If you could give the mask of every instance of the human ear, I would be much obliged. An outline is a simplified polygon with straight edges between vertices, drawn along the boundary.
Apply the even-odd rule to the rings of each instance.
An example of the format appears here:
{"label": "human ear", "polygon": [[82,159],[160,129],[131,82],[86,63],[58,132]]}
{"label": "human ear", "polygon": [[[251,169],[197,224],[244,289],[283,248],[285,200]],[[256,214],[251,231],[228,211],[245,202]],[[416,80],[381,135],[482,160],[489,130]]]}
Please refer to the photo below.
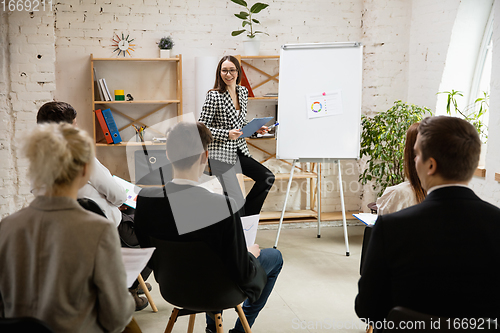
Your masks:
{"label": "human ear", "polygon": [[431,157],[430,156],[428,163],[429,163],[428,168],[428,175],[432,175],[436,174],[437,170],[437,163],[435,159]]}

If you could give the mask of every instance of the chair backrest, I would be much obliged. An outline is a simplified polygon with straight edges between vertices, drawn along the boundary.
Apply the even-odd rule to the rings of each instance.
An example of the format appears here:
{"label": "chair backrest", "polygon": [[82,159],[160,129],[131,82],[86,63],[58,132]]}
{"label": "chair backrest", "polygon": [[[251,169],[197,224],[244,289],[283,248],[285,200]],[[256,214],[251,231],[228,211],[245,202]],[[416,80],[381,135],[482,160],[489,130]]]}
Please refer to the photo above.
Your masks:
{"label": "chair backrest", "polygon": [[466,318],[466,319],[442,317],[435,316],[422,313],[400,306],[396,306],[388,313],[387,322],[394,322],[393,329],[384,329],[383,332],[396,331],[409,331],[426,333],[434,333],[438,331],[443,332],[469,332],[474,328],[480,328],[482,332],[496,331],[497,327],[496,323],[486,318]]}
{"label": "chair backrest", "polygon": [[78,203],[85,209],[93,212],[106,218],[106,216],[102,210],[96,202],[91,199],[87,198],[80,198],[76,200],[78,201]]}
{"label": "chair backrest", "polygon": [[54,331],[46,324],[42,321],[36,318],[28,317],[20,317],[16,318],[0,318],[0,332],[9,333],[29,332],[32,333],[54,333]]}
{"label": "chair backrest", "polygon": [[240,303],[247,298],[235,282],[231,278],[220,257],[204,242],[174,242],[151,238],[151,243],[156,249],[152,259],[155,278],[160,286],[160,291],[164,299],[173,305],[197,311],[215,311],[233,307]]}

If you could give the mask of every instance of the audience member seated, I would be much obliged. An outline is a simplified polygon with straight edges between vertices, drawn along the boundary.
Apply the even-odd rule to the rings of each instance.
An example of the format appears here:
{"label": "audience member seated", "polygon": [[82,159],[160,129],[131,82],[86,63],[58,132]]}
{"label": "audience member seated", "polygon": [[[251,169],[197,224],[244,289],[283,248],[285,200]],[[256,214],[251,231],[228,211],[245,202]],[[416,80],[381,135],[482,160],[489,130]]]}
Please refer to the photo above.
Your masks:
{"label": "audience member seated", "polygon": [[[240,217],[233,200],[225,196],[213,193],[199,186],[199,179],[205,168],[208,158],[208,146],[213,139],[209,130],[201,123],[178,123],[167,135],[167,155],[173,166],[174,179],[161,188],[144,188],[138,196],[135,220],[137,235],[142,247],[150,247],[150,236],[161,239],[173,241],[204,241],[220,256],[235,281],[249,298],[242,305],[249,324],[251,327],[260,311],[264,307],[283,265],[281,254],[277,249],[261,249],[255,244],[247,248]],[[215,332],[215,322],[208,316],[206,332]],[[243,328],[238,318],[233,332],[244,332]]]}
{"label": "audience member seated", "polygon": [[24,152],[29,161],[28,176],[39,193],[29,206],[3,219],[0,224],[0,265],[2,272],[0,276],[0,317],[34,317],[46,322],[55,332],[121,332],[132,319],[134,304],[126,285],[126,275],[121,256],[120,242],[115,225],[108,220],[84,209],[77,202],[77,191],[88,182],[94,158],[94,143],[86,133],[68,124],[44,124],[37,127],[25,140]]}
{"label": "audience member seated", "polygon": [[[78,192],[78,198],[88,198],[94,201],[101,209],[109,220],[113,221],[117,227],[123,247],[138,247],[139,243],[135,234],[133,225],[134,221],[134,210],[126,205],[123,205],[127,198],[125,189],[113,179],[113,177],[107,168],[99,162],[97,158],[94,158],[93,167],[91,171],[89,180]],[[69,103],[53,101],[44,104],[39,110],[37,114],[37,124],[58,122],[63,122],[71,124],[76,127],[78,122],[76,120],[77,112]],[[147,299],[138,295],[144,291],[139,287],[139,283],[136,279],[130,290],[136,304],[136,311],[141,310],[147,307],[148,303]],[[144,280],[147,280],[152,271],[146,267],[141,274]],[[148,290],[151,286],[148,282]]]}
{"label": "audience member seated", "polygon": [[440,116],[425,118],[420,124],[414,149],[416,169],[422,185],[428,194],[422,203],[391,214],[379,216],[374,228],[359,282],[359,292],[355,301],[355,310],[359,317],[368,320],[376,328],[380,328],[391,309],[396,306],[402,306],[419,312],[441,317],[462,318],[497,318],[500,311],[500,290],[486,281],[497,281],[498,269],[495,264],[500,256],[500,209],[482,200],[467,186],[478,164],[481,144],[477,131],[470,123],[455,117]]}
{"label": "audience member seated", "polygon": [[406,181],[397,185],[386,188],[382,196],[376,200],[377,211],[378,215],[382,215],[392,213],[414,205],[423,201],[426,195],[426,191],[422,188],[415,166],[415,158],[414,147],[418,132],[419,123],[413,123],[407,131],[404,152],[404,161],[403,165],[404,169],[404,174]]}

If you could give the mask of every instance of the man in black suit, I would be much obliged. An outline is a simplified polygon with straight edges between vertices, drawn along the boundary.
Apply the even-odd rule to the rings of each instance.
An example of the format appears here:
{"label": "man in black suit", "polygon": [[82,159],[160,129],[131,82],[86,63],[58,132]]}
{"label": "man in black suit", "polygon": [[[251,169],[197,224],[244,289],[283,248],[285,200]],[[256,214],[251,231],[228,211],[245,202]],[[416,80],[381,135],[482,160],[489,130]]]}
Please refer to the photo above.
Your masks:
{"label": "man in black suit", "polygon": [[359,291],[355,303],[355,310],[359,317],[370,321],[371,325],[379,329],[391,309],[396,306],[403,306],[419,312],[436,316],[458,318],[497,318],[500,311],[500,289],[495,285],[498,278],[498,261],[500,257],[500,209],[482,200],[467,186],[478,164],[481,144],[477,131],[470,123],[458,118],[441,116],[425,118],[421,123],[415,146],[417,172],[422,184],[428,195],[422,203],[392,214],[379,216],[374,227],[359,283]]}
{"label": "man in black suit", "polygon": [[[248,297],[242,308],[251,327],[260,311],[264,306],[272,290],[283,263],[281,253],[275,249],[259,249],[257,243],[247,248],[240,217],[233,200],[225,196],[213,193],[199,185],[198,181],[204,170],[208,160],[208,145],[213,140],[210,132],[203,123],[188,123],[182,122],[173,127],[167,136],[167,155],[173,166],[174,179],[162,187],[142,189],[138,196],[135,220],[136,233],[142,247],[150,247],[150,237],[174,241],[204,241],[218,254],[232,275],[233,279]],[[207,332],[215,332],[215,322],[207,316]],[[243,328],[238,318],[233,332],[244,332]]]}

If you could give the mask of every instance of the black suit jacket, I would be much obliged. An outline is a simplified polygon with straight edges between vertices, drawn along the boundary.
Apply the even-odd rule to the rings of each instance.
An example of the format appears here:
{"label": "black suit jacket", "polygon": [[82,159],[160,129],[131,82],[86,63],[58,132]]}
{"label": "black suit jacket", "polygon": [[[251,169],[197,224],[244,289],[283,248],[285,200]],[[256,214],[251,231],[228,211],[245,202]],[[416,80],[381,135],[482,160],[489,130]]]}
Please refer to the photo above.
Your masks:
{"label": "black suit jacket", "polygon": [[[241,220],[237,212],[232,214],[228,206],[229,200],[224,196],[213,193],[203,188],[189,185],[180,185],[170,182],[163,188],[145,188],[139,192],[135,217],[135,231],[141,247],[151,247],[149,236],[156,238],[173,241],[202,241],[207,243],[221,258],[234,280],[253,303],[258,299],[267,281],[267,275],[257,259],[248,252],[243,232]],[[187,233],[183,224],[187,224],[192,231]],[[205,275],[211,272],[204,272]]]}
{"label": "black suit jacket", "polygon": [[356,298],[355,307],[358,317],[373,320],[383,320],[394,306],[404,306],[417,311],[437,316],[448,317],[474,318],[483,317],[497,318],[500,313],[500,289],[497,285],[498,279],[500,251],[500,209],[478,198],[473,191],[464,187],[455,186],[437,189],[431,192],[422,203],[392,214],[380,216],[374,227],[359,283],[359,293]]}

